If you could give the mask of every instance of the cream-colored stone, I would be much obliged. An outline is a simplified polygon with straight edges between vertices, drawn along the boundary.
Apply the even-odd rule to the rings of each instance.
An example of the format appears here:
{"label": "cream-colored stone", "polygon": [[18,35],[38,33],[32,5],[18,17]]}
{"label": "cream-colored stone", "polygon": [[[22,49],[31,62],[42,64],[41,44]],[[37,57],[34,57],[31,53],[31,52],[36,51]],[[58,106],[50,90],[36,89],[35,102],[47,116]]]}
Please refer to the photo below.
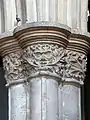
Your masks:
{"label": "cream-colored stone", "polygon": [[65,1],[62,0],[58,0],[58,21],[63,24],[63,2]]}
{"label": "cream-colored stone", "polygon": [[0,33],[4,32],[5,30],[5,24],[4,11],[4,7],[3,0],[0,0]]}
{"label": "cream-colored stone", "polygon": [[8,31],[14,29],[14,25],[16,20],[16,13],[15,0],[6,0],[8,1],[4,0],[3,0],[4,8],[4,15],[5,19],[4,17],[5,21],[5,31]]}
{"label": "cream-colored stone", "polygon": [[64,85],[60,85],[58,89],[59,93],[59,119],[62,120],[81,120],[81,101],[80,96],[81,90],[80,92],[80,87],[75,86],[70,84],[66,84]]}
{"label": "cream-colored stone", "polygon": [[81,16],[80,14],[81,22],[80,20],[81,26],[81,31],[85,31],[83,32],[87,31],[87,27],[88,17],[88,0],[81,0]]}
{"label": "cream-colored stone", "polygon": [[[0,6],[0,15],[2,12],[2,14],[5,18],[5,31],[12,29],[14,29],[14,26],[17,25],[23,24],[27,22],[31,22],[44,21],[52,21],[67,25],[73,29],[75,31],[81,31],[86,32],[87,30],[87,18],[88,4],[88,0],[55,0],[21,0],[10,0],[8,3],[8,0],[7,1],[3,0],[3,2],[4,14],[3,11]],[[21,21],[17,24],[16,18],[16,14]],[[2,16],[1,19],[0,21],[2,21]],[[3,32],[3,31],[4,30],[0,31]],[[0,28],[1,30],[1,26]]]}
{"label": "cream-colored stone", "polygon": [[[84,80],[86,67],[86,55],[88,51],[90,45],[89,44],[90,35],[84,34],[82,33],[86,31],[86,24],[84,24],[83,20],[86,20],[86,17],[84,16],[81,23],[81,8],[86,10],[86,0],[85,3],[84,9],[80,0],[63,0],[60,4],[60,0],[18,0],[14,1],[10,0],[11,2],[9,7],[9,2],[4,0],[4,4],[6,12],[5,15],[5,29],[8,30],[13,29],[13,21],[17,19],[17,27],[11,35],[7,34],[0,35],[0,53],[3,58],[3,64],[5,72],[5,76],[8,84],[7,85],[9,88],[9,120],[15,119],[15,120],[19,119],[34,120],[51,120],[64,119],[77,120],[82,118],[78,117],[81,113],[80,108],[80,89],[76,87],[81,85]],[[58,92],[58,86],[62,84],[62,97],[61,95],[61,91]],[[24,85],[30,90],[27,92]],[[23,54],[18,54],[21,50]],[[31,23],[22,24],[26,22],[30,22]],[[19,26],[19,23],[24,25]],[[71,29],[68,27],[70,25]],[[10,9],[12,8],[12,12]],[[13,17],[12,15],[13,12]],[[10,14],[9,13],[10,10]]]}
{"label": "cream-colored stone", "polygon": [[[21,0],[15,0],[16,12],[15,16],[16,15],[18,15],[16,16],[22,20],[22,11]],[[25,7],[25,6],[24,5],[24,7]],[[22,22],[22,21],[21,20],[21,22]]]}
{"label": "cream-colored stone", "polygon": [[31,100],[30,98],[31,104],[30,102],[31,108],[30,106],[31,110],[30,108],[31,112],[31,120],[47,120],[45,119],[50,120],[50,119],[54,120],[57,120],[58,118],[58,101],[57,103],[58,99],[58,82],[52,78],[45,76],[47,77],[43,76],[40,76],[35,78],[29,79],[30,81],[31,90],[30,92]]}
{"label": "cream-colored stone", "polygon": [[20,84],[9,87],[9,95],[8,93],[9,97],[8,95],[9,99],[9,120],[19,120],[17,119],[22,120],[30,120],[30,93],[29,95],[30,89],[29,90],[30,85],[28,84],[27,86],[27,83],[23,83],[21,84]]}
{"label": "cream-colored stone", "polygon": [[27,18],[27,22],[36,22],[37,20],[37,13],[36,0],[26,0],[26,10]]}

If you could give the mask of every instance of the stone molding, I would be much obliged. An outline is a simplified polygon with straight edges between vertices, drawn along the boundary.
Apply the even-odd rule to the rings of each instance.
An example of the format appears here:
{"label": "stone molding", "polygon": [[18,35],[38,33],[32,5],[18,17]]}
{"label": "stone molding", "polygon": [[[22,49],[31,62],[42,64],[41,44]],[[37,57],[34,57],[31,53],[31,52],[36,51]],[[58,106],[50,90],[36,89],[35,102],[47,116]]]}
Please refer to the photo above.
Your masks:
{"label": "stone molding", "polygon": [[[41,43],[43,44],[36,44],[29,46],[25,49],[24,50],[23,59],[23,63],[26,67],[26,71],[28,71],[28,75],[31,76],[33,76],[38,73],[39,75],[41,70],[42,72],[43,70],[43,74],[45,74],[47,70],[47,74],[51,75],[54,74],[55,76],[59,76],[60,78],[63,77],[64,67],[65,60],[64,59],[65,53],[63,47],[58,46],[60,45],[54,44],[47,44]],[[39,70],[39,74],[38,72]]]}
{"label": "stone molding", "polygon": [[[84,81],[86,65],[86,56],[89,49],[89,41],[90,37],[88,36],[83,35],[74,33],[72,33],[66,29],[53,26],[47,26],[43,25],[45,26],[33,26],[30,28],[22,29],[22,31],[20,27],[20,31],[16,30],[17,31],[15,34],[15,30],[13,35],[9,37],[1,37],[0,48],[0,53],[3,58],[4,69],[6,74],[7,83],[11,82],[12,80],[14,81],[18,79],[20,80],[21,79],[26,76],[31,77],[35,76],[35,74],[39,76],[41,72],[44,75],[55,76],[59,78],[60,80],[66,77],[69,78],[77,79],[78,83],[82,84],[80,82],[80,81]],[[22,51],[22,55],[21,53],[20,51]]]}
{"label": "stone molding", "polygon": [[90,37],[83,35],[74,33],[73,32],[69,38],[69,43],[67,49],[69,50],[78,52],[86,55],[89,51],[90,47]]}
{"label": "stone molding", "polygon": [[[65,67],[66,71],[65,72],[65,76],[63,77],[68,78],[72,78],[73,79],[72,82],[76,82],[80,84],[84,84],[83,83],[85,76],[86,68],[87,60],[87,56],[84,54],[77,52],[69,50],[66,50],[66,55],[65,59],[66,63]],[[78,81],[75,81],[76,80]]]}
{"label": "stone molding", "polygon": [[25,77],[23,73],[24,69],[24,65],[23,67],[21,60],[22,62],[21,58],[21,54],[22,55],[19,51],[18,53],[11,53],[7,55],[3,58],[3,66],[5,73],[5,78],[7,82],[7,86],[11,84],[15,84],[13,83],[17,84],[19,82],[24,82],[25,81]]}
{"label": "stone molding", "polygon": [[7,36],[9,37],[1,38],[0,41],[0,55],[3,57],[11,53],[18,52],[16,51],[21,51],[21,49],[17,41],[14,37],[15,36]]}
{"label": "stone molding", "polygon": [[16,37],[23,50],[24,50],[23,59],[24,62],[23,63],[26,67],[27,75],[29,75],[29,77],[37,75],[46,75],[53,76],[53,75],[59,78],[60,80],[63,76],[64,68],[65,59],[64,61],[65,48],[67,47],[68,43],[68,35],[70,33],[66,31],[68,30],[64,30],[59,28],[53,27],[46,26],[42,27],[33,27],[28,29],[28,31],[22,31],[22,34],[20,31],[20,34],[18,33],[15,34]]}
{"label": "stone molding", "polygon": [[[34,2],[33,0],[27,1],[28,0],[23,1],[13,0],[12,2],[11,0],[9,4],[8,1],[4,1],[1,3],[3,8],[5,9],[5,11],[2,9],[0,12],[1,12],[2,16],[0,19],[1,22],[0,23],[3,23],[3,27],[1,25],[0,28],[0,32],[2,32],[5,28],[5,32],[6,31],[13,29],[18,25],[24,24],[28,22],[30,23],[34,22],[43,21],[48,21],[49,23],[53,21],[56,22],[68,25],[69,26],[75,30],[78,31],[87,31],[87,23],[88,13],[87,15],[88,9],[88,0],[83,1],[79,0],[74,0],[74,3],[73,0],[67,1],[61,0],[53,0],[53,3],[51,0],[45,1],[35,0]],[[5,25],[3,22],[3,18],[5,21]],[[76,14],[73,14],[74,13]]]}
{"label": "stone molding", "polygon": [[63,47],[64,48],[66,48],[68,43],[68,36],[69,32],[62,30],[58,28],[53,27],[49,27],[45,26],[46,27],[36,27],[36,28],[34,27],[30,28],[27,30],[22,31],[15,34],[16,39],[17,37],[18,42],[23,49],[33,44],[44,43],[54,43],[59,45]]}
{"label": "stone molding", "polygon": [[[65,59],[66,63],[65,68],[66,71],[64,77],[67,78],[72,78],[71,82],[78,83],[82,85],[84,81],[86,69],[87,61],[87,55],[88,51],[90,48],[89,41],[88,43],[89,39],[89,38],[82,35],[83,36],[76,34],[72,34],[69,39],[69,43],[66,49],[66,55]],[[70,82],[69,80],[68,82]]]}
{"label": "stone molding", "polygon": [[8,33],[5,37],[4,33],[1,37],[0,35],[0,54],[2,58],[3,62],[3,66],[5,73],[5,78],[7,83],[6,86],[9,86],[13,84],[18,84],[23,82],[27,79],[26,78],[23,73],[24,69],[24,67],[21,62],[22,60],[21,55],[22,57],[22,50],[18,43],[18,42],[12,34],[9,35]]}

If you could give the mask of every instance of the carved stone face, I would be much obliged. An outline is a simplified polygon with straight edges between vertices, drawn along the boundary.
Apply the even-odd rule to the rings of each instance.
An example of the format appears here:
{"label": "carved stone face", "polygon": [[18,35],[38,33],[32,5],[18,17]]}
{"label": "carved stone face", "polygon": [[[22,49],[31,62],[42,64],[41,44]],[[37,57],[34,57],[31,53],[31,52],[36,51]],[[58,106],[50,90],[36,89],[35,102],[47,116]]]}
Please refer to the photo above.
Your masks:
{"label": "carved stone face", "polygon": [[[36,44],[34,45],[33,45],[27,48],[27,50],[25,52],[26,56],[25,56],[27,61],[32,65],[36,66],[40,68],[44,68],[43,67],[52,65],[57,63],[58,60],[60,60],[60,55],[63,50],[63,48],[61,48],[57,45],[51,44]],[[27,56],[29,57],[26,57]]]}
{"label": "carved stone face", "polygon": [[[51,52],[52,52],[49,45],[46,44],[42,45],[39,44],[38,47],[37,46],[35,50],[34,48],[33,56],[37,65],[42,66],[47,65],[52,56]],[[31,48],[32,48],[32,47],[31,46]]]}
{"label": "carved stone face", "polygon": [[37,51],[39,52],[36,52],[32,55],[34,56],[36,60],[36,64],[42,66],[43,66],[48,64],[49,60],[52,56],[50,53],[51,53],[51,51],[43,52]]}

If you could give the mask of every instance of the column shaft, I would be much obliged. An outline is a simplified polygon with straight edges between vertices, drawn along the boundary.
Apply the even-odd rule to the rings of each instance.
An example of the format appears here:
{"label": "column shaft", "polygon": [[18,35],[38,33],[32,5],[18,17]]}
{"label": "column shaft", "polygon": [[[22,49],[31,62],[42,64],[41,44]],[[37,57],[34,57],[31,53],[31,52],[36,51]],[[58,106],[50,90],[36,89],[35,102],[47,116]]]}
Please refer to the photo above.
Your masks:
{"label": "column shaft", "polygon": [[56,80],[46,77],[36,77],[38,78],[34,78],[30,80],[31,92],[30,90],[31,98],[31,108],[30,106],[31,110],[31,120],[47,120],[45,119],[49,120],[51,119],[53,120],[57,120],[58,110],[58,104],[57,106],[58,102],[57,104],[58,98],[58,84]]}
{"label": "column shaft", "polygon": [[64,120],[81,120],[81,106],[80,91],[80,87],[74,86],[75,85],[70,85],[70,83],[59,87],[59,103],[60,101],[59,106],[59,111],[60,115],[59,113],[59,119]]}
{"label": "column shaft", "polygon": [[66,50],[66,54],[65,59],[66,63],[65,67],[64,82],[63,80],[61,88],[59,88],[59,93],[60,111],[61,109],[60,116],[61,120],[81,120],[81,93],[79,92],[81,92],[80,88],[81,90],[81,85],[83,84],[85,76],[86,66],[87,59],[86,55],[88,47],[89,47],[87,42],[82,38],[80,38],[79,34],[78,37],[75,37],[78,35],[74,35],[74,36],[70,38],[69,44]]}
{"label": "column shaft", "polygon": [[[62,32],[64,31],[59,32],[59,27],[57,30],[56,27],[51,27],[45,26],[43,27],[42,24],[40,24],[42,27],[37,26],[34,28],[33,26],[31,31],[29,28],[28,32],[22,33],[19,37],[19,34],[16,34],[16,35],[21,46],[24,50],[23,59],[23,64],[24,64],[26,69],[26,73],[28,77],[28,81],[30,81],[30,93],[31,103],[30,101],[31,120],[57,120],[58,118],[59,111],[58,106],[58,82],[61,80],[63,72],[64,72],[64,58],[65,52],[64,48],[65,48],[68,42],[67,39],[67,31]],[[54,5],[53,2],[52,5]]]}
{"label": "column shaft", "polygon": [[5,77],[7,81],[8,90],[9,104],[9,120],[29,120],[30,118],[30,106],[29,102],[30,104],[29,95],[30,97],[29,91],[30,93],[29,89],[30,85],[26,84],[28,83],[24,81],[26,81],[26,78],[23,73],[23,66],[21,64],[21,60],[20,58],[21,54],[19,53],[11,53],[9,54],[3,58],[3,64],[5,72]]}
{"label": "column shaft", "polygon": [[5,37],[4,34],[0,40],[1,41],[0,44],[0,53],[2,57],[3,61],[3,66],[5,73],[5,78],[7,83],[6,85],[8,88],[9,107],[9,120],[30,120],[30,106],[29,102],[30,104],[29,95],[30,97],[29,91],[30,93],[29,89],[30,85],[27,84],[27,78],[24,74],[25,68],[24,70],[24,65],[22,63],[22,51],[16,40],[12,35],[11,37],[11,33],[10,31],[10,35],[9,37],[9,33]]}
{"label": "column shaft", "polygon": [[17,119],[22,120],[30,120],[29,105],[30,107],[29,102],[29,87],[31,87],[26,84],[22,83],[22,84],[15,85],[10,87],[8,91],[9,91],[8,98],[9,96],[9,120],[19,120]]}

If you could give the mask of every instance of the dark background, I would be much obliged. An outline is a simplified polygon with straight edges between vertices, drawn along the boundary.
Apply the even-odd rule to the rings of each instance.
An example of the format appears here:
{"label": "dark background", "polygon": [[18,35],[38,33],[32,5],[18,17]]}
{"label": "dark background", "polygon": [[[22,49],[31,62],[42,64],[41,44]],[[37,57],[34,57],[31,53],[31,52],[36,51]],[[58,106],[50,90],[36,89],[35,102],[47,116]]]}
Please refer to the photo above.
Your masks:
{"label": "dark background", "polygon": [[4,73],[2,65],[4,64],[2,64],[2,60],[0,56],[0,120],[8,120],[8,93],[6,92],[8,92],[6,87],[5,86],[6,82],[5,84]]}
{"label": "dark background", "polygon": [[[84,86],[82,86],[81,91],[82,103],[81,101],[82,113],[82,120],[90,120],[90,52],[87,57],[88,57],[87,64],[87,68],[85,82]],[[0,56],[0,120],[8,120],[8,92],[6,87],[5,86],[6,82],[5,84],[4,73],[2,65],[2,60]],[[90,32],[90,15],[88,18],[88,24],[87,29],[88,27],[88,32]],[[90,0],[89,1],[88,8],[90,12]]]}

